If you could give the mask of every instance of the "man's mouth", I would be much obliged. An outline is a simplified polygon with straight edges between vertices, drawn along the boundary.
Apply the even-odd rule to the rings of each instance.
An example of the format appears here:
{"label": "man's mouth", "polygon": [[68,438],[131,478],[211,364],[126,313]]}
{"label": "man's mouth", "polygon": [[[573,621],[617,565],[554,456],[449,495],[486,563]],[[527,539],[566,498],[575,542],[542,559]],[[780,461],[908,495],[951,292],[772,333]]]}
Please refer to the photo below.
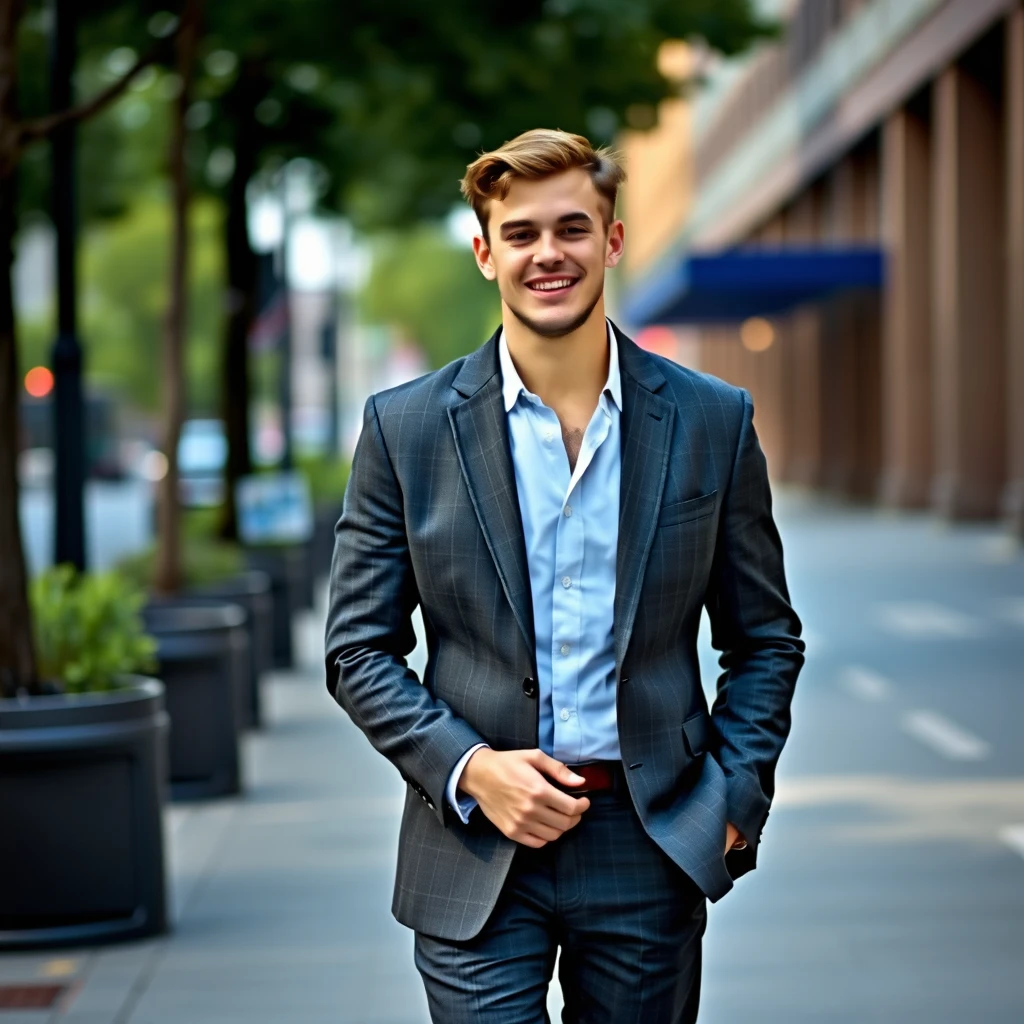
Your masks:
{"label": "man's mouth", "polygon": [[526,286],[532,291],[547,294],[557,294],[567,292],[578,280],[578,278],[568,277],[560,277],[556,278],[530,281],[526,282]]}

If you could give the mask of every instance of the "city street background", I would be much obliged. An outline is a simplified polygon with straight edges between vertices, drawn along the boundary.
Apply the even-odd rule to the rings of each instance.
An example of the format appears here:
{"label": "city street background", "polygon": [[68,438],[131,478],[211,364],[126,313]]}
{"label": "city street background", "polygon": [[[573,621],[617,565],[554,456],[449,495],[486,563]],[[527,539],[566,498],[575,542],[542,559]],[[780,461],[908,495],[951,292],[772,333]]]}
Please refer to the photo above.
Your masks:
{"label": "city street background", "polygon": [[[756,870],[709,912],[701,1024],[756,1020],[763,1024],[1020,1023],[1024,996],[1024,747],[1019,736],[1024,714],[1024,556],[992,527],[945,527],[929,516],[895,516],[826,504],[799,492],[783,491],[778,502],[793,599],[806,624],[809,658],[797,689],[792,736],[781,761],[778,792]],[[355,729],[325,691],[320,657],[323,594],[318,610],[299,621],[301,667],[265,682],[269,728],[246,740],[246,796],[167,811],[176,924],[168,939],[103,950],[0,957],[0,980],[52,980],[70,986],[58,1011],[6,1013],[5,1024],[272,1024],[424,1024],[427,1018],[409,933],[389,915],[403,783]],[[716,662],[705,640],[701,649],[705,687],[713,691]]]}

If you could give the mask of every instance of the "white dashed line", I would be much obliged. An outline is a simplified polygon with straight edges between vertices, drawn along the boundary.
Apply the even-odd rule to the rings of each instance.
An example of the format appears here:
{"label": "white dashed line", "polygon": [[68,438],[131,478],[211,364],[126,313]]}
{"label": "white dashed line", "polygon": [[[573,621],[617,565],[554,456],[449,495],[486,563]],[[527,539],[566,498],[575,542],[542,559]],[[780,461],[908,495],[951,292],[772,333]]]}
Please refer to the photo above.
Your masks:
{"label": "white dashed line", "polygon": [[869,668],[854,665],[846,667],[843,671],[841,677],[842,684],[851,694],[865,701],[877,703],[887,700],[891,695],[891,686],[887,679]]}
{"label": "white dashed line", "polygon": [[1003,842],[1022,857],[1024,857],[1024,825],[1013,825],[1001,829],[1000,833],[1000,837]]}
{"label": "white dashed line", "polygon": [[975,761],[984,759],[988,756],[990,749],[987,743],[935,712],[926,710],[920,710],[906,713],[901,720],[901,728],[908,734],[941,755],[951,760],[962,761]]}
{"label": "white dashed line", "polygon": [[877,605],[875,617],[881,627],[891,633],[910,638],[974,638],[984,635],[986,629],[978,619],[943,605],[931,602],[893,602]]}

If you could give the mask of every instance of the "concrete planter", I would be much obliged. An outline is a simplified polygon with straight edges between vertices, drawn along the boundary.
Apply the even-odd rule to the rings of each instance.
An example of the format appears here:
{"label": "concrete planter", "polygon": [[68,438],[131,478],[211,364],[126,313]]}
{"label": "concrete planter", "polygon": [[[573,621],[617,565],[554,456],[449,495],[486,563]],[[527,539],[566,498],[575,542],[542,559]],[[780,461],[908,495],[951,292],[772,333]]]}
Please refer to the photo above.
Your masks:
{"label": "concrete planter", "polygon": [[244,608],[234,604],[197,605],[187,599],[150,604],[143,612],[147,631],[158,640],[159,673],[166,687],[166,703],[171,722],[168,777],[173,800],[202,799],[238,793],[242,788],[239,749],[239,707],[245,694],[249,653]]}
{"label": "concrete planter", "polygon": [[181,600],[195,599],[205,603],[216,602],[237,604],[245,610],[249,645],[247,684],[239,709],[239,720],[242,728],[260,728],[263,723],[260,683],[261,678],[274,667],[273,637],[274,627],[274,602],[269,574],[251,569],[234,577],[189,592]]}
{"label": "concrete planter", "polygon": [[293,617],[298,610],[312,607],[312,581],[310,576],[307,544],[258,547],[246,548],[246,559],[250,568],[266,573],[270,577],[273,602],[273,665],[278,668],[291,668],[294,664]]}
{"label": "concrete planter", "polygon": [[165,933],[167,924],[162,809],[167,759],[168,717],[164,707],[164,686],[155,680],[129,676],[126,687],[110,692],[0,700],[0,917],[0,950],[44,948],[138,939]]}

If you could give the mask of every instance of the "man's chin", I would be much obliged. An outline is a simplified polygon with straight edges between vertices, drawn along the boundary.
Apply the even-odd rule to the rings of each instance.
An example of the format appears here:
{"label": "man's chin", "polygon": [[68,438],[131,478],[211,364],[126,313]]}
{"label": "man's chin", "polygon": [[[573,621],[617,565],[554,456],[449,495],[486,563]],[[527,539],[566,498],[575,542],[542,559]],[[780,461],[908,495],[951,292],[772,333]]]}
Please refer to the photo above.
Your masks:
{"label": "man's chin", "polygon": [[532,317],[521,309],[507,303],[508,307],[515,317],[528,329],[539,336],[547,338],[559,338],[569,335],[584,325],[591,317],[600,299],[600,293],[588,306],[581,310],[564,314],[552,314],[542,317]]}

